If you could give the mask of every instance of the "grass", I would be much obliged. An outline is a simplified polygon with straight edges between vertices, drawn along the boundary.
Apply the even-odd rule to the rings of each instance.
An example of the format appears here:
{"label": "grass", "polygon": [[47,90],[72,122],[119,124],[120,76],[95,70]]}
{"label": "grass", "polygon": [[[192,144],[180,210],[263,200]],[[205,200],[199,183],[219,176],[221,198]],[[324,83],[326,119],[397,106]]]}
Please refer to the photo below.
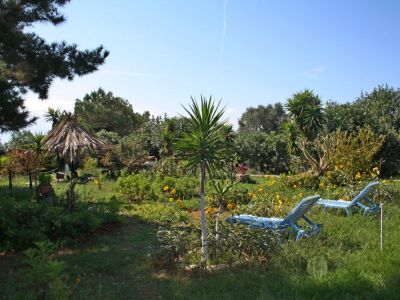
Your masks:
{"label": "grass", "polygon": [[[158,228],[157,221],[173,218],[189,218],[190,214],[168,203],[150,202],[139,204],[125,204],[123,212],[125,222],[118,228],[98,235],[59,253],[58,260],[65,262],[68,285],[74,287],[71,299],[327,299],[396,299],[400,293],[400,230],[400,199],[398,195],[394,199],[385,202],[385,237],[384,250],[380,251],[379,229],[380,225],[379,216],[363,216],[357,213],[349,217],[338,211],[323,211],[315,207],[309,217],[315,221],[324,224],[322,233],[314,238],[304,239],[297,243],[290,240],[284,243],[280,254],[275,257],[268,269],[262,269],[257,266],[225,270],[202,276],[192,276],[179,271],[169,272],[160,270],[154,266],[150,253],[157,248],[156,232]],[[0,259],[0,299],[35,299],[34,295],[28,293],[29,289],[24,280],[24,267],[19,254],[3,254]],[[283,191],[282,186],[268,184],[270,179],[258,180],[254,188],[269,188],[273,193],[280,192],[285,200],[285,210],[290,210],[298,199],[300,191],[303,195],[320,192],[332,197],[346,191],[313,191],[287,188]],[[113,182],[106,182],[100,192],[95,185],[79,186],[78,191],[81,201],[100,199],[107,202],[116,192]],[[28,197],[30,192],[18,179],[15,184],[14,193],[20,197]],[[327,262],[327,272],[314,272],[310,272],[316,258]],[[54,184],[57,194],[62,194],[67,184]],[[5,181],[0,183],[0,196],[8,192]],[[393,187],[399,190],[399,183],[389,183]]]}

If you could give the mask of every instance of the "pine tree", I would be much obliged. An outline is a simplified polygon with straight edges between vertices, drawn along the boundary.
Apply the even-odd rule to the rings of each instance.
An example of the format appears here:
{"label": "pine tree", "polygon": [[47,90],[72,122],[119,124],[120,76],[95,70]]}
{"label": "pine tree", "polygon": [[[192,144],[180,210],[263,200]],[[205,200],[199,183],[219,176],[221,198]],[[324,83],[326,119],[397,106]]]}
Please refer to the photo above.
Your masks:
{"label": "pine tree", "polygon": [[36,22],[47,23],[58,25],[65,21],[64,16],[59,12],[60,8],[69,2],[69,0],[0,0],[0,132],[20,129],[34,122],[35,118],[30,117],[24,105],[23,95],[29,90],[38,94],[40,99],[46,99],[48,95],[48,90],[54,78],[59,78],[71,80],[75,77],[96,71],[99,65],[103,64],[109,53],[101,46],[93,50],[78,50],[77,45],[69,45],[65,42],[55,43],[49,43],[34,33],[26,30]]}

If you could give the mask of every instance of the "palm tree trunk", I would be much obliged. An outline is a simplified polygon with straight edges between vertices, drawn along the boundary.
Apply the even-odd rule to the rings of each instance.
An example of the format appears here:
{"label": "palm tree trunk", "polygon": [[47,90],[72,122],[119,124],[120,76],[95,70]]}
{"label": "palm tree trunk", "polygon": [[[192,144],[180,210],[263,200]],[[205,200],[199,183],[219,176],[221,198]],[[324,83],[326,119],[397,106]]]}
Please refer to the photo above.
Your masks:
{"label": "palm tree trunk", "polygon": [[201,228],[202,234],[201,238],[202,246],[202,261],[204,264],[207,260],[207,229],[206,225],[205,198],[205,179],[206,175],[205,164],[206,163],[202,162],[200,167],[201,171],[200,182],[200,191],[201,201],[200,205],[201,213]]}

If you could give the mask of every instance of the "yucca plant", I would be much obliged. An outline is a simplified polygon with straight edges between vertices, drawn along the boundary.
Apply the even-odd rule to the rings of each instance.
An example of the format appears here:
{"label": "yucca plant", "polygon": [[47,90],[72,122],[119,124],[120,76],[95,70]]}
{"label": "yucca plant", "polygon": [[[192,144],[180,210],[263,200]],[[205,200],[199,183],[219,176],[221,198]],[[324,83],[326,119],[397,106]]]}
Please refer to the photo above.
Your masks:
{"label": "yucca plant", "polygon": [[225,151],[224,142],[221,138],[220,132],[225,123],[222,119],[225,109],[220,107],[220,101],[216,105],[211,96],[207,99],[201,95],[200,103],[197,102],[195,98],[191,97],[192,102],[189,108],[184,108],[189,116],[185,117],[189,125],[188,132],[184,133],[182,137],[174,144],[177,151],[177,155],[189,161],[187,166],[200,171],[200,198],[201,224],[202,260],[204,264],[207,260],[207,236],[205,204],[205,191],[206,173],[212,174],[216,168],[220,167],[225,157]]}

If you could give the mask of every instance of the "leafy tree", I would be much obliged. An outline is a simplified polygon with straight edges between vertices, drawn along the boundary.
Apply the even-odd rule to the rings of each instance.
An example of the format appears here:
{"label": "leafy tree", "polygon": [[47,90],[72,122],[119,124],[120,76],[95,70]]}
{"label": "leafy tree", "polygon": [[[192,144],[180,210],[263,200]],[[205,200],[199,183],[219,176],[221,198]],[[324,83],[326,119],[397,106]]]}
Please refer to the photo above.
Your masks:
{"label": "leafy tree", "polygon": [[362,127],[370,126],[376,133],[383,134],[391,129],[400,130],[400,89],[394,89],[393,87],[383,86],[377,86],[371,93],[362,92],[355,102],[342,104],[332,103],[328,103],[325,110],[327,122],[327,129],[331,132],[339,128],[346,131],[355,131]]}
{"label": "leafy tree", "polygon": [[224,142],[220,137],[220,132],[223,128],[225,122],[221,121],[225,109],[219,109],[219,102],[216,106],[211,97],[207,99],[201,96],[200,104],[192,97],[192,104],[187,108],[183,107],[188,114],[187,121],[189,125],[189,130],[183,134],[183,136],[175,145],[176,149],[180,151],[180,155],[188,160],[188,166],[194,168],[200,168],[200,192],[201,228],[202,234],[201,238],[202,246],[202,260],[204,264],[207,260],[207,235],[205,203],[205,190],[206,172],[211,173],[219,166],[224,159],[225,155],[224,150]]}
{"label": "leafy tree", "polygon": [[22,131],[13,132],[10,139],[8,143],[4,144],[7,151],[10,151],[14,149],[27,149],[33,142],[34,135],[31,131],[24,130]]}
{"label": "leafy tree", "polygon": [[266,172],[277,174],[288,172],[289,156],[287,149],[287,144],[282,134],[273,133],[269,134],[258,132],[250,132],[248,133],[239,133],[235,138],[235,146],[240,162],[244,162],[251,167],[257,169],[261,172],[265,173]]}
{"label": "leafy tree", "polygon": [[85,95],[82,100],[77,99],[75,103],[75,113],[78,117],[79,123],[91,130],[96,132],[102,130],[112,131],[117,133],[121,136],[124,136],[139,128],[142,124],[150,115],[146,112],[143,116],[134,112],[131,104],[123,98],[114,96],[112,92],[106,92],[100,88],[98,90]]}
{"label": "leafy tree", "polygon": [[384,176],[393,176],[400,172],[400,139],[399,135],[400,125],[400,90],[386,85],[374,88],[372,92],[368,93],[363,92],[355,102],[342,104],[332,103],[328,103],[325,110],[328,132],[333,132],[339,129],[349,132],[354,132],[366,127],[372,128],[375,134],[385,134],[385,139],[380,150],[376,155],[376,159],[382,160],[381,173]]}
{"label": "leafy tree", "polygon": [[116,132],[108,131],[107,131],[103,129],[96,133],[97,136],[101,139],[109,143],[110,144],[115,145],[119,143],[121,139],[117,133]]}
{"label": "leafy tree", "polygon": [[257,131],[264,132],[268,133],[273,131],[277,132],[281,130],[281,126],[284,121],[286,117],[286,114],[283,107],[281,103],[276,103],[273,105],[270,104],[266,106],[260,105],[255,108],[251,107],[246,109],[239,120],[239,131],[246,131],[244,132],[253,131]]}
{"label": "leafy tree", "polygon": [[163,145],[160,154],[167,156],[171,156],[173,153],[173,143],[182,136],[184,132],[188,129],[188,125],[185,119],[181,117],[177,117],[169,118],[165,117],[163,122],[162,139],[162,143]]}
{"label": "leafy tree", "polygon": [[29,90],[38,94],[41,99],[47,98],[49,86],[56,77],[71,80],[75,77],[96,71],[99,65],[103,64],[109,53],[101,46],[93,50],[78,51],[77,45],[69,45],[65,42],[55,43],[48,43],[42,38],[27,29],[31,28],[36,22],[47,23],[58,26],[66,20],[59,10],[63,6],[69,2],[68,0],[13,1],[0,1],[0,117],[0,128],[2,132],[23,128],[36,120],[31,118],[24,105],[23,95]]}

